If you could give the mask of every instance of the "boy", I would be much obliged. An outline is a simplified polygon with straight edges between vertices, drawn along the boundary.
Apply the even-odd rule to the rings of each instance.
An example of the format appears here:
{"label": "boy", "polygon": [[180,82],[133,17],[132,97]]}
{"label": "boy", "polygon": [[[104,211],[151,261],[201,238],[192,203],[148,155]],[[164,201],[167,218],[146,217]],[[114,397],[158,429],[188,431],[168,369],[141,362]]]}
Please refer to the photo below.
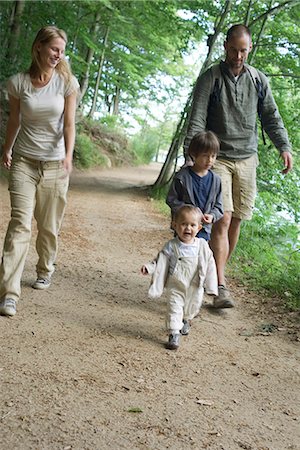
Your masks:
{"label": "boy", "polygon": [[180,334],[185,335],[189,334],[192,319],[199,313],[201,307],[205,283],[206,293],[216,295],[218,291],[216,267],[212,252],[206,240],[195,237],[202,227],[203,214],[200,209],[192,205],[184,205],[176,210],[172,224],[177,236],[167,242],[153,262],[142,266],[141,271],[143,275],[152,274],[152,279],[148,294],[150,298],[159,298],[166,287],[168,306],[166,324],[169,334],[169,339],[166,347],[171,350],[176,350],[179,346]]}
{"label": "boy", "polygon": [[223,216],[223,208],[221,196],[221,181],[219,176],[214,173],[211,169],[215,162],[220,148],[219,141],[215,134],[210,131],[197,133],[190,142],[189,149],[189,154],[193,162],[193,167],[183,167],[175,176],[167,196],[166,202],[171,209],[172,217],[178,208],[184,204],[191,204],[198,207],[203,213],[203,227],[196,236],[209,241],[210,239],[212,224],[218,220]]}

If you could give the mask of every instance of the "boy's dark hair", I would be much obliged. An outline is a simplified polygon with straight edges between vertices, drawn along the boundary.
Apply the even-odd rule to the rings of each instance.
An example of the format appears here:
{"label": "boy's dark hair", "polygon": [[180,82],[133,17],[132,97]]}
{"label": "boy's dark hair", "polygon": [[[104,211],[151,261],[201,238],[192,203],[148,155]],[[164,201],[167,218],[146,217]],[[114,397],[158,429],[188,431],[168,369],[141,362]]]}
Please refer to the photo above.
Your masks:
{"label": "boy's dark hair", "polygon": [[203,215],[203,214],[200,208],[193,205],[188,204],[184,204],[177,209],[174,214],[173,219],[176,222],[178,220],[182,213],[187,212],[191,212],[195,213],[198,217],[199,224],[200,223],[202,223]]}
{"label": "boy's dark hair", "polygon": [[192,157],[192,159],[197,157],[202,153],[209,153],[214,155],[218,155],[220,147],[219,141],[215,133],[211,131],[205,131],[197,133],[191,140],[188,150],[188,154]]}
{"label": "boy's dark hair", "polygon": [[226,38],[227,43],[233,36],[240,37],[245,34],[249,36],[249,37],[251,41],[252,37],[250,29],[246,26],[242,24],[238,24],[234,25],[227,31]]}

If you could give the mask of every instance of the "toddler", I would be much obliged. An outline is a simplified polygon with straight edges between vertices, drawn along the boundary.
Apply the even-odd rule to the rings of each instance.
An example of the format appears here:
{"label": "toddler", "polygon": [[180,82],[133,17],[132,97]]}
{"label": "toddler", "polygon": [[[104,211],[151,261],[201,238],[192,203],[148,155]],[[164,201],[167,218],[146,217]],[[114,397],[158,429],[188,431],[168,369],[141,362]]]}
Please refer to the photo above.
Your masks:
{"label": "toddler", "polygon": [[168,241],[153,262],[142,266],[141,271],[143,275],[152,274],[152,279],[148,294],[150,298],[159,298],[166,288],[168,306],[167,311],[166,324],[169,335],[169,339],[166,347],[171,350],[176,350],[179,346],[180,336],[189,334],[192,319],[199,313],[203,299],[204,285],[207,294],[217,295],[218,291],[216,268],[212,252],[206,240],[195,237],[202,226],[203,215],[200,209],[192,205],[184,205],[177,209],[174,215],[172,225],[176,233],[176,237]]}

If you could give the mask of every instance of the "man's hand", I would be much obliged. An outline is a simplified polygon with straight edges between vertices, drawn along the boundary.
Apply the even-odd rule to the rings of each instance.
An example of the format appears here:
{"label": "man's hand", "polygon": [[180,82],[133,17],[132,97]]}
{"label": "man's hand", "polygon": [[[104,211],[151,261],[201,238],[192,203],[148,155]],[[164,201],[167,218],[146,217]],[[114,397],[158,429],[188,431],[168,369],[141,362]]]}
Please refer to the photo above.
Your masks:
{"label": "man's hand", "polygon": [[283,174],[287,174],[288,172],[292,170],[293,166],[293,160],[292,156],[290,152],[284,151],[286,152],[282,152],[281,155],[280,155],[283,160],[284,165],[284,169],[282,171]]}

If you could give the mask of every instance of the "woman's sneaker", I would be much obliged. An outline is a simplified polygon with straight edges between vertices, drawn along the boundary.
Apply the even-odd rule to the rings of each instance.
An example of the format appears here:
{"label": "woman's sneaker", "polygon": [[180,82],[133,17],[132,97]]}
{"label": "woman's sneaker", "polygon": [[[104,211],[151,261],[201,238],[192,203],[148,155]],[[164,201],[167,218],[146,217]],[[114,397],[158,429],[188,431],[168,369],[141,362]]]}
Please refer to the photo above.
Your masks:
{"label": "woman's sneaker", "polygon": [[14,316],[16,313],[16,300],[10,298],[6,298],[6,299],[1,300],[0,305],[0,315],[7,316]]}
{"label": "woman's sneaker", "polygon": [[32,287],[35,289],[43,290],[49,288],[51,283],[49,279],[40,277],[38,277],[36,281],[32,284]]}
{"label": "woman's sneaker", "polygon": [[188,335],[190,331],[191,325],[191,321],[189,320],[183,320],[183,326],[180,332],[182,336],[183,335]]}
{"label": "woman's sneaker", "polygon": [[177,350],[179,346],[180,334],[176,334],[178,333],[174,334],[170,334],[169,337],[168,343],[166,344],[166,348],[170,350]]}

